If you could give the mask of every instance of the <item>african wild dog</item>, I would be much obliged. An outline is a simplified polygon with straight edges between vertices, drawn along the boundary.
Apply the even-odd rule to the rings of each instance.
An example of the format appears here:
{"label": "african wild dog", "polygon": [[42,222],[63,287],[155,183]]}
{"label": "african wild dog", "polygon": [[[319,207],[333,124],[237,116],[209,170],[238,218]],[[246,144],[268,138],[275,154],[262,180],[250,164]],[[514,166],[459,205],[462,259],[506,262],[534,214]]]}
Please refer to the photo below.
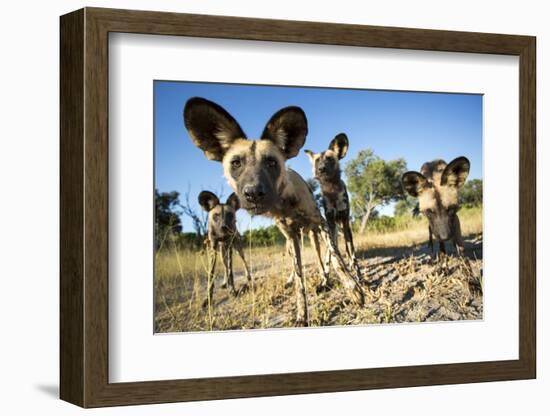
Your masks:
{"label": "african wild dog", "polygon": [[448,164],[441,159],[423,163],[420,172],[406,172],[402,177],[402,183],[405,190],[411,195],[418,198],[420,211],[426,216],[429,222],[429,239],[432,253],[434,249],[432,235],[439,241],[440,252],[445,253],[445,241],[452,239],[459,255],[463,255],[464,247],[459,219],[457,215],[459,204],[458,191],[464,184],[470,169],[470,161],[465,157],[458,157]]}
{"label": "african wild dog", "polygon": [[295,157],[304,143],[308,129],[305,113],[298,107],[286,107],[276,112],[267,123],[259,140],[248,140],[242,129],[235,119],[222,107],[203,98],[194,97],[187,101],[184,110],[184,122],[192,140],[205,154],[208,159],[222,162],[225,176],[229,184],[236,193],[243,208],[253,215],[263,215],[274,219],[278,227],[287,240],[287,246],[292,253],[297,307],[297,325],[308,325],[309,318],[306,293],[305,279],[303,272],[300,248],[300,239],[302,232],[309,232],[317,255],[318,266],[324,279],[326,274],[320,252],[319,235],[323,237],[333,253],[333,262],[340,278],[357,303],[364,304],[364,294],[356,278],[350,273],[329,234],[326,225],[315,202],[314,197],[307,184],[300,175],[285,166],[286,160]]}
{"label": "african wild dog", "polygon": [[203,307],[211,304],[213,298],[214,282],[214,276],[218,249],[224,265],[224,279],[222,287],[228,287],[233,295],[238,294],[235,288],[232,265],[232,254],[234,248],[241,258],[245,267],[246,275],[249,284],[252,284],[252,279],[248,265],[245,259],[242,247],[241,238],[236,226],[236,213],[240,207],[237,196],[233,192],[228,198],[225,204],[220,203],[219,199],[214,193],[207,191],[203,191],[198,195],[198,200],[203,209],[208,212],[208,235],[206,241],[209,263],[208,285],[207,296],[203,303]]}
{"label": "african wild dog", "polygon": [[[322,199],[322,205],[331,235],[337,245],[338,237],[338,232],[337,227],[339,224],[344,235],[346,250],[350,263],[350,268],[353,268],[360,279],[360,270],[356,259],[352,233],[350,223],[350,204],[346,186],[341,177],[341,173],[339,161],[344,158],[349,147],[349,142],[347,137],[344,133],[340,133],[329,144],[328,149],[320,153],[315,153],[310,150],[305,150],[313,168],[313,174],[320,184]],[[329,268],[331,254],[328,250],[324,267]]]}

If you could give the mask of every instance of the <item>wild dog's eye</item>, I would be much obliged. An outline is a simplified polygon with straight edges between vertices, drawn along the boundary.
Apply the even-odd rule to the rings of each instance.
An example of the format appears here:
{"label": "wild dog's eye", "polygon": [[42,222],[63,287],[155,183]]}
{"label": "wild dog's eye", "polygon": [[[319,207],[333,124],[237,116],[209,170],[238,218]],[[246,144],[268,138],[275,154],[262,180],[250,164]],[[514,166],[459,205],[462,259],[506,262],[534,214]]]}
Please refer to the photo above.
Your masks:
{"label": "wild dog's eye", "polygon": [[217,221],[219,220],[220,216],[219,214],[214,214],[213,217],[214,220]]}
{"label": "wild dog's eye", "polygon": [[424,209],[424,214],[428,216],[430,216],[434,214],[434,210],[432,209],[426,209],[425,211]]}
{"label": "wild dog's eye", "polygon": [[240,159],[236,158],[231,161],[231,166],[234,168],[240,168],[242,164]]}
{"label": "wild dog's eye", "polygon": [[226,216],[226,220],[228,221],[232,221],[233,219],[233,214],[231,213],[227,213]]}
{"label": "wild dog's eye", "polygon": [[268,167],[272,168],[277,166],[277,160],[275,158],[271,157],[267,157],[265,160]]}

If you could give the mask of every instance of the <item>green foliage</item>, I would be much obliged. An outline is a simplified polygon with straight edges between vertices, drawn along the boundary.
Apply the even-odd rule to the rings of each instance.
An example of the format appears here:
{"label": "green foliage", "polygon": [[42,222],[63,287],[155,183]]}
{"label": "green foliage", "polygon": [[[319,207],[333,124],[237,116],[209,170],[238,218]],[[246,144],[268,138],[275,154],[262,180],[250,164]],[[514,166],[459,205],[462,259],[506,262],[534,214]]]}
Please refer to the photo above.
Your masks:
{"label": "green foliage", "polygon": [[[423,223],[427,225],[427,221],[423,215],[410,215],[410,211],[409,214],[400,215],[391,217],[382,215],[377,217],[371,217],[366,227],[367,233],[383,234],[413,229],[420,224]],[[459,212],[460,220],[469,223],[474,223],[477,217],[481,218],[481,207],[477,206],[478,207],[462,207]]]}
{"label": "green foliage", "polygon": [[361,222],[360,233],[364,230],[368,219],[374,209],[385,205],[402,197],[403,193],[400,180],[407,167],[406,162],[403,158],[387,161],[375,155],[371,149],[367,149],[359,152],[357,156],[346,164],[345,168],[345,172],[347,179],[348,189],[351,194],[351,202],[352,214],[357,218],[361,218]]}
{"label": "green foliage", "polygon": [[187,232],[185,233],[181,233],[176,236],[175,239],[176,246],[181,249],[201,249],[203,242],[203,238],[195,233],[193,232]]}
{"label": "green foliage", "polygon": [[397,202],[394,207],[394,216],[399,217],[404,216],[408,216],[410,217],[419,215],[418,199],[408,195],[401,199]]}
{"label": "green foliage", "polygon": [[459,192],[459,202],[461,206],[468,207],[472,207],[481,206],[483,201],[483,184],[482,180],[478,179],[473,179],[466,182]]}
{"label": "green foliage", "polygon": [[366,227],[367,232],[379,233],[383,233],[399,231],[404,230],[411,227],[421,219],[417,218],[410,215],[403,215],[401,216],[396,216],[392,217],[388,216],[380,216],[376,218],[371,218],[368,223]]}
{"label": "green foliage", "polygon": [[175,191],[159,193],[155,188],[155,232],[156,248],[160,247],[163,241],[170,237],[181,233],[182,227],[179,213],[176,209],[179,204],[179,193]]}
{"label": "green foliage", "polygon": [[269,246],[281,244],[285,243],[285,238],[276,226],[272,225],[267,227],[262,227],[245,231],[242,236],[243,238],[243,243],[247,246],[251,245],[254,246]]}

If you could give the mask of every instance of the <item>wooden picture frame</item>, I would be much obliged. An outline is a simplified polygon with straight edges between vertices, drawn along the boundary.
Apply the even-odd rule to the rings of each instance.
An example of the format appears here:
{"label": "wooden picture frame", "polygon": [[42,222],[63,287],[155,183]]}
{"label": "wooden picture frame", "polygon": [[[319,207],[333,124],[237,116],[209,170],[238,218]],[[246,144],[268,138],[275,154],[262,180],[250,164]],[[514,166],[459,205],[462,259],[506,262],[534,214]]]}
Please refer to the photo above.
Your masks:
{"label": "wooden picture frame", "polygon": [[[62,399],[83,407],[91,407],[344,391],[536,378],[536,372],[536,126],[535,65],[536,41],[534,37],[523,36],[335,24],[91,8],[85,8],[63,16],[60,20],[61,112],[61,164],[60,329],[60,395]],[[124,383],[109,383],[108,374],[108,109],[108,34],[118,32],[165,35],[406,49],[512,55],[519,56],[520,183],[519,232],[519,359],[515,360],[348,370]]]}

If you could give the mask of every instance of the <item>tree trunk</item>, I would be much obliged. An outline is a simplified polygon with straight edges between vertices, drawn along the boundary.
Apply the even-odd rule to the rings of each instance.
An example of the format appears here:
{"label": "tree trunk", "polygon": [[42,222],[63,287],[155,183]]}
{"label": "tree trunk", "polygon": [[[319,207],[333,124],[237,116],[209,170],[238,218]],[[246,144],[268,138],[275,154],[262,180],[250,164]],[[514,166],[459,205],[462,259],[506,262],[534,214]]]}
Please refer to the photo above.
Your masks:
{"label": "tree trunk", "polygon": [[369,206],[371,205],[369,203],[367,206],[367,209],[361,220],[361,224],[360,226],[359,233],[361,234],[363,233],[365,229],[372,210],[373,209]]}

